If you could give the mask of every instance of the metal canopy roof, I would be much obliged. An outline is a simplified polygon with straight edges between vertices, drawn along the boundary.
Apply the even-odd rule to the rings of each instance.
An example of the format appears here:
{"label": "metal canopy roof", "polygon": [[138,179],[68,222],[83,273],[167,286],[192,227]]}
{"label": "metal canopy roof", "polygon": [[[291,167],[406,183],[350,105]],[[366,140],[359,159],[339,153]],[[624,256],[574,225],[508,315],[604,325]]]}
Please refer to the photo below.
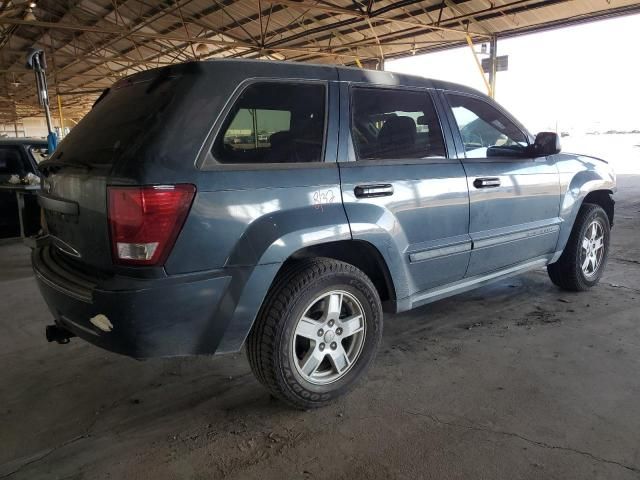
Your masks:
{"label": "metal canopy roof", "polygon": [[179,62],[218,57],[244,57],[326,63],[375,65],[382,60],[465,44],[467,34],[477,43],[493,35],[501,37],[607,16],[640,11],[640,1],[636,0],[351,0],[74,0],[0,0],[0,123],[42,113],[37,105],[33,73],[24,68],[26,48],[38,45],[47,52],[49,89],[52,99],[59,93],[66,117],[80,118],[100,92],[119,78],[138,71]]}

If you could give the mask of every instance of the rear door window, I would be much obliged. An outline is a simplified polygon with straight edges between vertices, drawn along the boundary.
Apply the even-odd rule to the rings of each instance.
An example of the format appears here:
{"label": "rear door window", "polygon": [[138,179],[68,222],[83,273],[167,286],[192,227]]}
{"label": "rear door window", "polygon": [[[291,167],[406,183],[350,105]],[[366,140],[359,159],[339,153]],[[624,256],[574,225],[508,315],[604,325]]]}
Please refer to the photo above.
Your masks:
{"label": "rear door window", "polygon": [[394,89],[368,88],[357,87],[352,90],[352,119],[351,130],[357,160],[400,159],[416,159],[446,156],[442,132],[431,97],[426,91],[418,91]]}
{"label": "rear door window", "polygon": [[218,162],[226,164],[247,163],[304,163],[321,162],[324,142],[326,91],[324,84],[276,82],[258,82],[252,84],[244,90],[232,108],[214,144],[212,153]]}

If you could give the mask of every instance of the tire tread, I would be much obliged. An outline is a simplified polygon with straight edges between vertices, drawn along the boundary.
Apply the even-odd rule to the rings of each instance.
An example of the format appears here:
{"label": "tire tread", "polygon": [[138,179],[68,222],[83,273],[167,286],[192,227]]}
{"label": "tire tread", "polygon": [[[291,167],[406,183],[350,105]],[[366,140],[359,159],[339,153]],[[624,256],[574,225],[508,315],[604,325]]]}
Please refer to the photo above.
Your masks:
{"label": "tire tread", "polygon": [[[564,290],[577,292],[580,291],[585,291],[597,284],[602,273],[605,267],[608,254],[609,230],[608,218],[604,210],[600,206],[595,204],[586,203],[581,206],[575,221],[573,228],[564,250],[558,261],[547,266],[548,275],[554,284]],[[582,234],[585,224],[594,214],[601,216],[604,220],[605,230],[605,250],[600,269],[596,278],[592,281],[587,280],[583,274],[579,260],[580,256],[581,240]]]}
{"label": "tire tread", "polygon": [[281,333],[280,323],[287,314],[288,309],[303,290],[322,277],[333,274],[350,274],[368,287],[362,291],[376,306],[380,316],[382,310],[379,297],[370,279],[361,270],[350,264],[325,257],[314,257],[294,262],[278,275],[265,300],[247,340],[247,354],[252,371],[256,377],[272,395],[297,408],[302,409],[316,408],[324,405],[333,399],[331,395],[325,396],[319,395],[318,398],[302,398],[278,371],[278,334]]}

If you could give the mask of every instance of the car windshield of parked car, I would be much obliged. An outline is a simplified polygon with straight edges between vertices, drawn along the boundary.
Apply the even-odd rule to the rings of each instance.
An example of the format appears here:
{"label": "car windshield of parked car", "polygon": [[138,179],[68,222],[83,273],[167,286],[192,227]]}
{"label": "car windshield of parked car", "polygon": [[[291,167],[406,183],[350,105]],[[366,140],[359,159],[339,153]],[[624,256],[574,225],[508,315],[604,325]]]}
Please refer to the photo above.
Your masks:
{"label": "car windshield of parked car", "polygon": [[461,135],[467,158],[484,158],[491,155],[491,147],[503,147],[513,151],[526,148],[528,144],[526,136],[515,124],[497,109],[486,102],[470,96],[449,94],[448,98]]}
{"label": "car windshield of parked car", "polygon": [[17,175],[21,177],[25,176],[27,172],[18,147],[10,146],[0,146],[0,176],[2,176],[4,182],[9,177],[13,175]]}
{"label": "car windshield of parked car", "polygon": [[312,83],[260,82],[251,85],[243,92],[230,112],[222,129],[222,133],[214,143],[213,154],[217,161],[223,163],[304,163],[321,161],[324,141],[326,97],[324,85]]}
{"label": "car windshield of parked car", "polygon": [[446,156],[442,132],[429,94],[425,91],[373,88],[354,88],[352,96],[352,134],[357,160],[396,159],[414,159]]}
{"label": "car windshield of parked car", "polygon": [[47,159],[49,155],[48,148],[45,146],[32,146],[29,150],[32,156],[36,162],[38,164]]}

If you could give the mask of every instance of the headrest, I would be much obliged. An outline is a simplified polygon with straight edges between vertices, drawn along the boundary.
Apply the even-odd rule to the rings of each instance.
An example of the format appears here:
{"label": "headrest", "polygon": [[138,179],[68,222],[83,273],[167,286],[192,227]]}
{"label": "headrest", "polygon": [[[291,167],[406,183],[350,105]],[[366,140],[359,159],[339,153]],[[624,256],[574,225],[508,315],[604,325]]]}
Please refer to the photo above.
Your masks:
{"label": "headrest", "polygon": [[272,134],[269,138],[271,148],[277,148],[281,146],[289,141],[291,136],[290,132],[286,131],[281,131]]}
{"label": "headrest", "polygon": [[411,146],[415,144],[416,134],[416,124],[412,118],[403,116],[390,117],[386,122],[385,122],[378,135],[378,140],[380,147],[385,148],[396,146]]}

